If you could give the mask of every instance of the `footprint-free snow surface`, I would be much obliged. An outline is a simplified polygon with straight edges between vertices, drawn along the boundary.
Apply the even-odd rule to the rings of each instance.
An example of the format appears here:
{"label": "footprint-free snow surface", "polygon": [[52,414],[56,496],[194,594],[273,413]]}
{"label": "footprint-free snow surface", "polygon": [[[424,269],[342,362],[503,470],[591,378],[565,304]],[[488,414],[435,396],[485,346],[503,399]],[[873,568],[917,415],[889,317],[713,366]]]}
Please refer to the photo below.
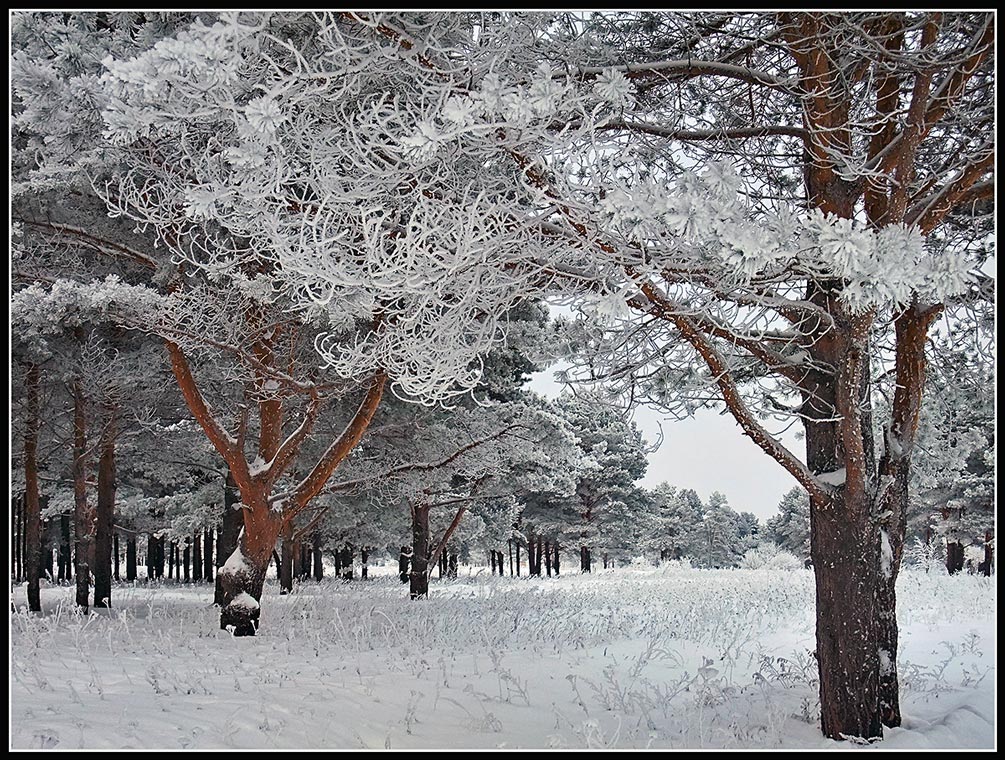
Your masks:
{"label": "footprint-free snow surface", "polygon": [[[25,613],[25,588],[14,588],[11,618],[10,744],[14,748],[646,748],[842,748],[820,735],[813,627],[813,576],[809,570],[698,570],[669,564],[542,579],[491,577],[486,570],[462,568],[459,580],[432,581],[430,599],[414,602],[392,574],[351,582],[307,582],[285,597],[270,580],[262,604],[262,629],[257,637],[235,639],[220,629],[209,584],[142,583],[114,587],[112,608],[82,616],[74,611],[72,587],[43,587],[43,615]],[[995,579],[904,571],[898,588],[901,635],[900,676],[905,726],[888,731],[879,746],[893,748],[994,747]]]}

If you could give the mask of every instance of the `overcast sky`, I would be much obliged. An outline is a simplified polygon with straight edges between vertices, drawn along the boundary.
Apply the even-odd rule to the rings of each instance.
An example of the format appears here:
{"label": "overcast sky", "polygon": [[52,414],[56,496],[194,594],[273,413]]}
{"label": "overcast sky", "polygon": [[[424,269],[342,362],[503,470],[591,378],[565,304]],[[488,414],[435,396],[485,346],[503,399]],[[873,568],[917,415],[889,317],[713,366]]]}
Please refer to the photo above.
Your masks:
{"label": "overcast sky", "polygon": [[[634,419],[646,439],[652,443],[657,442],[661,424],[664,437],[659,449],[649,455],[649,466],[642,485],[652,487],[664,481],[681,488],[692,488],[704,501],[714,490],[723,493],[734,510],[751,512],[763,521],[777,514],[777,506],[784,493],[797,485],[795,479],[744,435],[731,416],[707,410],[699,412],[695,418],[682,421],[666,420],[659,414],[647,408],[636,409]],[[552,399],[561,392],[562,386],[553,379],[554,367],[532,376],[530,388]],[[804,456],[804,444],[791,431],[782,437],[783,442],[797,455]]]}

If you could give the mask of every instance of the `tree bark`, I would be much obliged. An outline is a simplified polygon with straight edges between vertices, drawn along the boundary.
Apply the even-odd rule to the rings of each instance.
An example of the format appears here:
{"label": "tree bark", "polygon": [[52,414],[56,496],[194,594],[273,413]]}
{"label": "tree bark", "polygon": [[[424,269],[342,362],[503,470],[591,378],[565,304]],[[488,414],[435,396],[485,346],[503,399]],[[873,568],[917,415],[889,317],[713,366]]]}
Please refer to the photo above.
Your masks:
{"label": "tree bark", "polygon": [[118,531],[113,531],[113,548],[112,552],[113,562],[113,579],[116,581],[121,581],[120,572],[120,536]]}
{"label": "tree bark", "polygon": [[203,577],[208,581],[215,581],[215,569],[213,545],[215,532],[211,527],[203,531]]}
{"label": "tree bark", "polygon": [[203,573],[204,565],[202,557],[202,550],[201,531],[196,531],[191,538],[192,556],[192,580],[196,582],[203,580]]}
{"label": "tree bark", "polygon": [[155,569],[157,553],[157,539],[152,533],[147,536],[146,562],[147,574],[147,580],[149,581],[156,577],[156,569]]}
{"label": "tree bark", "polygon": [[549,541],[545,542],[544,557],[547,577],[552,577],[552,543]]}
{"label": "tree bark", "polygon": [[58,581],[70,581],[72,578],[72,561],[71,540],[70,519],[70,515],[60,515],[59,523],[60,539],[58,554]]}
{"label": "tree bark", "polygon": [[22,534],[23,496],[19,498],[15,497],[11,497],[12,517],[12,526],[13,548],[11,572],[14,582],[19,583],[22,579]]}
{"label": "tree bark", "polygon": [[520,553],[520,545],[518,541],[514,541],[515,564],[516,574],[519,577],[521,574],[521,569],[520,564],[521,560]]}
{"label": "tree bark", "polygon": [[137,550],[136,537],[128,534],[126,546],[126,580],[131,582],[136,580],[137,576]]}
{"label": "tree bark", "polygon": [[411,510],[412,524],[411,571],[409,575],[410,586],[409,593],[411,599],[423,598],[428,596],[428,575],[427,571],[429,551],[429,519],[430,507],[426,505],[414,505]]}
{"label": "tree bark", "polygon": [[368,554],[369,552],[367,548],[361,548],[361,579],[365,580],[368,579]]}
{"label": "tree bark", "polygon": [[221,592],[221,629],[231,631],[234,636],[254,636],[259,626],[260,618],[260,606],[267,569],[283,525],[282,517],[270,509],[265,493],[257,494],[242,494],[246,502],[243,510],[244,528],[240,533],[236,547],[218,572],[218,587]]}
{"label": "tree bark", "polygon": [[86,457],[87,442],[86,437],[86,420],[85,403],[81,378],[75,378],[72,384],[73,406],[73,422],[72,465],[74,489],[74,519],[75,541],[74,551],[76,586],[75,599],[76,605],[86,613],[89,608],[89,589],[91,569],[91,559],[94,549],[94,513],[89,507],[87,498],[86,473],[87,468]]}
{"label": "tree bark", "polygon": [[560,562],[559,551],[560,547],[557,541],[553,545],[553,560],[554,572],[555,576],[558,576],[560,571]]}
{"label": "tree bark", "polygon": [[287,524],[283,529],[281,536],[282,539],[280,553],[280,566],[279,570],[280,594],[285,595],[291,593],[293,588],[294,562],[294,546],[292,537],[293,529],[292,524]]}
{"label": "tree bark", "polygon": [[38,478],[37,448],[39,424],[39,382],[40,370],[35,363],[28,367],[25,379],[26,400],[25,431],[23,447],[23,459],[25,482],[24,505],[24,517],[25,572],[28,584],[27,591],[29,611],[41,612],[40,593],[41,545],[42,541],[40,496]]}
{"label": "tree bark", "polygon": [[217,570],[215,583],[214,604],[224,607],[224,592],[219,576],[219,570],[238,546],[238,538],[244,519],[240,505],[240,499],[235,481],[228,467],[224,490],[223,520],[217,536],[216,547],[216,566]]}
{"label": "tree bark", "polygon": [[183,580],[186,584],[191,582],[191,562],[192,548],[191,543],[192,541],[191,537],[186,536],[182,559],[183,573]]}
{"label": "tree bark", "polygon": [[112,543],[116,487],[115,443],[117,433],[116,428],[116,409],[109,407],[106,411],[106,418],[99,442],[100,452],[98,465],[94,576],[94,607],[111,608],[112,578]]}
{"label": "tree bark", "polygon": [[591,573],[592,565],[590,549],[585,546],[581,546],[580,554],[581,564],[581,573]]}
{"label": "tree bark", "polygon": [[820,679],[822,729],[825,736],[836,739],[858,737],[869,739],[882,735],[879,699],[880,663],[876,613],[878,584],[879,540],[868,503],[849,504],[836,495],[826,504],[811,510],[811,546],[817,594],[816,617],[817,656]]}
{"label": "tree bark", "polygon": [[957,541],[949,541],[947,545],[946,567],[950,574],[957,574],[963,571],[965,556],[965,548],[963,544]]}
{"label": "tree bark", "polygon": [[313,568],[313,575],[315,580],[319,582],[323,580],[324,575],[322,545],[321,536],[318,531],[314,531],[312,538]]}
{"label": "tree bark", "polygon": [[985,532],[984,545],[984,560],[980,563],[979,572],[985,576],[990,577],[992,570],[994,551],[994,533],[992,529]]}
{"label": "tree bark", "polygon": [[455,553],[451,553],[448,558],[447,567],[447,578],[458,578],[459,560],[459,556]]}

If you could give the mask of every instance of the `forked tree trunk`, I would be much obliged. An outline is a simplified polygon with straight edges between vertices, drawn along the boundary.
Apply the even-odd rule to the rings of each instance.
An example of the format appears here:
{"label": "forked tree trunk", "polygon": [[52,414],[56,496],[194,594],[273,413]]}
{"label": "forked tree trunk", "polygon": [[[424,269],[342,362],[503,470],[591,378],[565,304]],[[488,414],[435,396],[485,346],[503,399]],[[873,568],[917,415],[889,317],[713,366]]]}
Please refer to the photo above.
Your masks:
{"label": "forked tree trunk", "polygon": [[417,505],[412,508],[412,542],[411,571],[409,575],[410,588],[409,593],[411,599],[423,598],[428,596],[428,584],[429,532],[429,521],[430,505]]}
{"label": "forked tree trunk", "polygon": [[270,509],[263,494],[258,501],[253,501],[255,495],[250,495],[244,509],[244,528],[240,533],[237,546],[217,573],[218,587],[221,592],[221,610],[220,627],[224,630],[230,630],[234,636],[254,636],[259,626],[261,601],[267,569],[282,528],[282,518]]}
{"label": "forked tree trunk", "polygon": [[37,451],[39,420],[39,367],[33,364],[28,367],[25,379],[26,401],[25,430],[23,448],[23,461],[25,481],[24,503],[25,551],[25,568],[28,585],[27,592],[29,611],[41,612],[40,595],[40,579],[42,531],[41,526],[41,509],[38,476]]}
{"label": "forked tree trunk", "polygon": [[112,588],[112,541],[116,487],[115,443],[116,433],[116,411],[112,408],[108,408],[105,423],[100,439],[100,451],[98,467],[96,523],[95,530],[94,595],[94,607],[99,608],[110,608]]}

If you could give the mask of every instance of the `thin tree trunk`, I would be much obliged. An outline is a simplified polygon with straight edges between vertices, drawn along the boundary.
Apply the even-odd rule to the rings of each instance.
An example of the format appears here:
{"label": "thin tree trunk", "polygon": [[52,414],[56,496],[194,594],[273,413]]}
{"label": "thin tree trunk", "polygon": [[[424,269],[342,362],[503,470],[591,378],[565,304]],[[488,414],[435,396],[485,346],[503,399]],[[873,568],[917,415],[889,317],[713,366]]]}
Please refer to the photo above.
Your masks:
{"label": "thin tree trunk", "polygon": [[127,535],[126,550],[126,580],[132,582],[136,580],[137,576],[137,550],[136,537],[133,535]]}
{"label": "thin tree trunk", "polygon": [[203,531],[203,576],[206,581],[215,581],[215,567],[213,546],[215,532],[211,527]]}
{"label": "thin tree trunk", "polygon": [[58,580],[69,582],[72,578],[72,559],[71,542],[70,515],[60,515],[59,524],[59,536],[58,565],[59,569]]}
{"label": "thin tree trunk", "polygon": [[551,541],[547,541],[545,544],[545,548],[544,552],[546,572],[547,577],[552,577],[552,555],[553,549]]}
{"label": "thin tree trunk", "polygon": [[176,558],[177,544],[173,539],[168,546],[167,576],[170,581],[175,578]]}
{"label": "thin tree trunk", "polygon": [[426,505],[414,505],[411,510],[412,518],[412,550],[410,579],[410,599],[416,599],[428,597],[428,576],[427,572],[429,551],[429,517],[430,507]]}
{"label": "thin tree trunk", "polygon": [[553,562],[554,572],[555,576],[558,576],[560,571],[559,543],[556,541],[553,546]]}
{"label": "thin tree trunk", "polygon": [[994,551],[994,533],[992,529],[985,532],[984,549],[984,561],[980,564],[979,571],[984,575],[990,577],[992,570]]}
{"label": "thin tree trunk", "polygon": [[489,553],[491,572],[492,576],[496,574],[496,559],[494,550],[490,550]]}
{"label": "thin tree trunk", "polygon": [[313,568],[314,579],[319,582],[323,580],[324,575],[323,566],[323,560],[321,536],[318,531],[314,531],[312,538]]}
{"label": "thin tree trunk", "polygon": [[74,489],[74,519],[75,541],[74,553],[76,585],[75,601],[78,607],[86,613],[89,608],[89,589],[91,569],[91,558],[94,547],[94,515],[88,504],[86,487],[86,450],[87,446],[86,433],[85,401],[80,378],[75,378],[72,385],[73,405],[73,424],[72,465]]}
{"label": "thin tree trunk", "polygon": [[116,487],[115,443],[117,433],[116,428],[116,409],[108,406],[99,444],[100,452],[98,466],[96,524],[95,530],[94,595],[94,607],[111,608],[112,578],[112,545]]}
{"label": "thin tree trunk", "polygon": [[203,580],[203,575],[204,565],[202,555],[202,536],[200,531],[195,531],[191,539],[192,553],[192,580],[196,582]]}
{"label": "thin tree trunk", "polygon": [[152,534],[148,534],[147,539],[146,564],[147,570],[147,581],[152,580],[156,574],[156,568],[155,570],[157,551],[157,538]]}
{"label": "thin tree trunk", "polygon": [[452,578],[458,578],[459,560],[458,555],[455,553],[450,553],[447,564],[447,577]]}
{"label": "thin tree trunk", "polygon": [[399,578],[402,583],[410,583],[410,568],[412,557],[412,551],[410,547],[406,546],[402,546],[399,556]]}
{"label": "thin tree trunk", "polygon": [[21,562],[22,558],[21,537],[21,523],[23,507],[23,497],[11,497],[13,554],[12,555],[11,575],[15,583],[21,582]]}
{"label": "thin tree trunk", "polygon": [[291,593],[293,588],[294,562],[294,546],[292,537],[293,527],[289,522],[283,529],[281,535],[281,543],[279,568],[280,594],[285,595]]}
{"label": "thin tree trunk", "polygon": [[592,565],[590,549],[585,546],[581,546],[580,554],[581,562],[581,573],[591,573],[592,569]]}
{"label": "thin tree trunk", "polygon": [[191,583],[191,560],[192,552],[191,537],[186,536],[182,559],[183,569],[183,579],[185,583]]}
{"label": "thin tree trunk", "polygon": [[512,538],[507,540],[508,555],[509,565],[510,577],[514,577],[513,545],[513,541]]}
{"label": "thin tree trunk", "polygon": [[518,541],[514,541],[515,556],[515,560],[516,576],[521,576],[521,570],[520,563],[521,559],[520,554],[520,546]]}
{"label": "thin tree trunk", "polygon": [[368,579],[368,548],[361,548],[361,579]]}
{"label": "thin tree trunk", "polygon": [[37,453],[39,422],[39,367],[33,364],[28,367],[25,379],[25,389],[27,394],[23,451],[23,459],[25,482],[24,502],[25,548],[28,605],[30,611],[41,612],[40,591],[41,546],[42,540],[40,495],[39,491]]}

